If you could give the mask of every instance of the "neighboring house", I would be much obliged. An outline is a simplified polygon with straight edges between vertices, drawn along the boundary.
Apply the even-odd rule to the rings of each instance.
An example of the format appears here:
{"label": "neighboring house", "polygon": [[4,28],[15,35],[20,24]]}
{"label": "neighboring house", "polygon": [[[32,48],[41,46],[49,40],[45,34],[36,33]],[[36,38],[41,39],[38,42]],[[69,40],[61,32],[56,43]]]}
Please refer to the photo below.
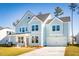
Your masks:
{"label": "neighboring house", "polygon": [[69,36],[69,42],[68,40],[69,44],[72,44],[72,36]]}
{"label": "neighboring house", "polygon": [[28,11],[27,11],[23,17],[21,19],[16,25],[15,28],[16,34],[12,35],[8,35],[10,36],[10,38],[14,36],[16,39],[15,40],[17,44],[15,45],[20,46],[67,46],[69,35],[69,25],[70,17],[63,17],[59,18],[55,17],[53,18],[50,13],[36,15],[35,16],[32,12]]}
{"label": "neighboring house", "polygon": [[73,43],[76,44],[76,37],[74,36],[72,37],[71,35],[69,38],[69,44],[72,44],[72,39],[73,41]]}
{"label": "neighboring house", "polygon": [[11,29],[10,28],[6,28],[0,27],[0,44],[7,44],[9,41],[9,37],[7,36],[11,34],[15,32]]}
{"label": "neighboring house", "polygon": [[75,40],[76,44],[79,44],[79,33],[75,36]]}

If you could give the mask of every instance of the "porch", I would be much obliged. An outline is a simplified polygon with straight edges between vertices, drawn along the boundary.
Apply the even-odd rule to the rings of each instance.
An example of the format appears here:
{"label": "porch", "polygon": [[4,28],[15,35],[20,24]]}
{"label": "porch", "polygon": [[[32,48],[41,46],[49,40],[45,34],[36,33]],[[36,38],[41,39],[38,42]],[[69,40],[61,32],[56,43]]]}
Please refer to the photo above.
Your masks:
{"label": "porch", "polygon": [[[29,45],[29,38],[30,34],[12,34],[14,35],[9,35],[9,41],[7,42],[13,42],[12,39],[15,41],[16,46],[19,47],[25,47]],[[16,39],[14,39],[14,38],[15,38]]]}

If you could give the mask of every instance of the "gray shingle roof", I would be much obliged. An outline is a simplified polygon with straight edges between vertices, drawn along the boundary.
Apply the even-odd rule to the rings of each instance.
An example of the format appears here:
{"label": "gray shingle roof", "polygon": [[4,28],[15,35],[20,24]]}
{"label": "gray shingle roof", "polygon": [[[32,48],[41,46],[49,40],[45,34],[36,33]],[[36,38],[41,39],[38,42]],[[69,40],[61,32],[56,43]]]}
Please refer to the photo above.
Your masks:
{"label": "gray shingle roof", "polygon": [[[70,21],[70,17],[62,17],[58,19],[62,20],[61,21],[65,22],[69,22]],[[49,19],[46,23],[46,24],[50,23],[53,19]]]}
{"label": "gray shingle roof", "polygon": [[49,19],[46,23],[46,24],[50,23],[53,19]]}
{"label": "gray shingle roof", "polygon": [[44,22],[49,15],[51,13],[48,13],[44,14],[40,14],[35,16],[40,19],[40,20]]}
{"label": "gray shingle roof", "polygon": [[62,20],[64,22],[69,22],[70,21],[70,17],[62,17],[58,19]]}
{"label": "gray shingle roof", "polygon": [[0,26],[0,30],[4,29],[4,28]]}

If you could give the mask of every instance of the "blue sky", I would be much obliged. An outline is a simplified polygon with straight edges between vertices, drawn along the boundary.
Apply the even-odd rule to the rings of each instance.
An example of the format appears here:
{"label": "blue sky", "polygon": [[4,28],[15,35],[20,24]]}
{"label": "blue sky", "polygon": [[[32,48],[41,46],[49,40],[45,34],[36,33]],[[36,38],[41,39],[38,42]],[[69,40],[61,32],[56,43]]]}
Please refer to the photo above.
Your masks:
{"label": "blue sky", "polygon": [[[68,6],[69,4],[64,3],[66,4],[63,3],[34,3],[36,4],[32,3],[24,3],[26,4],[22,3],[17,3],[19,4],[11,3],[8,4],[7,2],[6,4],[4,3],[1,4],[0,2],[0,26],[7,27],[12,27],[12,23],[16,21],[17,19],[21,19],[21,18],[25,13],[26,12],[28,11],[26,10],[30,10],[30,11],[34,13],[32,14],[38,14],[39,12],[46,13],[51,13],[53,18],[54,16],[54,9],[58,6],[62,8],[64,12],[65,13],[61,16],[70,16],[71,14],[71,12]],[[74,34],[77,34],[79,31],[79,25],[78,27],[79,23],[79,16],[75,11],[74,16]],[[71,32],[70,33],[71,35]]]}

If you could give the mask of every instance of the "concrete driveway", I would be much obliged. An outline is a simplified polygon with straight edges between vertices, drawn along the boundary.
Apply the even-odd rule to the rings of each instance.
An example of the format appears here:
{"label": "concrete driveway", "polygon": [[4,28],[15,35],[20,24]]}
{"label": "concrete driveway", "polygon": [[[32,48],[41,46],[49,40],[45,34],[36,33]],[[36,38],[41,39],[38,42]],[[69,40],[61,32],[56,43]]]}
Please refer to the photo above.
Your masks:
{"label": "concrete driveway", "polygon": [[20,55],[18,56],[64,56],[65,48],[66,47],[45,47],[43,48],[42,48],[32,51],[31,52]]}

